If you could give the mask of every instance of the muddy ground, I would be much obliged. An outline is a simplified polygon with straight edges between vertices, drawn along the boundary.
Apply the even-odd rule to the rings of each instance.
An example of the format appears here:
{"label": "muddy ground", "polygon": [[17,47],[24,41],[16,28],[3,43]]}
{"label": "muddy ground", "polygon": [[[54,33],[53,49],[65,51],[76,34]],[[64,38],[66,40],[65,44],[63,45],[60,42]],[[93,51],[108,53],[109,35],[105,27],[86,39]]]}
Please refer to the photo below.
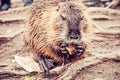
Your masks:
{"label": "muddy ground", "polygon": [[[81,69],[78,69],[78,71],[74,74],[72,78],[68,78],[63,75],[60,74],[59,79],[60,80],[120,80],[120,36],[120,11],[118,10],[107,9],[89,8],[90,15],[94,22],[95,22],[94,25],[99,27],[94,30],[93,29],[94,34],[92,37],[92,44],[90,48],[88,49],[86,59],[90,57],[99,56],[94,58],[93,61],[92,65],[85,66]],[[23,37],[23,33],[26,26],[25,25],[24,20],[26,16],[26,13],[29,7],[23,7],[23,3],[20,1],[15,1],[13,5],[12,4],[12,9],[11,9],[7,11],[0,12],[0,80],[24,80],[24,77],[27,75],[31,75],[36,77],[37,78],[41,77],[38,75],[40,74],[33,74],[26,71],[20,66],[15,62],[14,55],[25,56],[30,54],[30,53],[26,48],[24,45]],[[98,58],[102,55],[106,55],[106,56],[105,60],[98,62],[99,63],[94,63],[94,60],[100,60],[100,58]],[[117,57],[108,59],[108,56],[109,54],[113,54],[111,55],[117,54]],[[84,59],[82,64],[81,62],[81,65],[74,66],[76,69],[80,66],[84,65]],[[54,77],[50,78],[44,80],[54,80]],[[62,74],[67,74],[69,68],[65,70],[67,72],[65,73],[63,72]],[[92,62],[92,58],[91,61],[89,62]],[[16,4],[20,3],[19,4],[19,5]],[[72,65],[71,68],[73,68]]]}

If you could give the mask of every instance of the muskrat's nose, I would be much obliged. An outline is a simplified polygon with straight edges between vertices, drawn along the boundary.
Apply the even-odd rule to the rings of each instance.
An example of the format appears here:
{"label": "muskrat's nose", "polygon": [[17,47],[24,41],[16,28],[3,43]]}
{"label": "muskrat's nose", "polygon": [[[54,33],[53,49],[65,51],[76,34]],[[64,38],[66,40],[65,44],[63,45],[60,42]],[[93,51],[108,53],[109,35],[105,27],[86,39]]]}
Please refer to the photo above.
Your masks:
{"label": "muskrat's nose", "polygon": [[80,39],[80,32],[78,31],[74,30],[70,32],[69,35],[69,39]]}
{"label": "muskrat's nose", "polygon": [[70,35],[69,38],[72,39],[79,39],[79,35]]}

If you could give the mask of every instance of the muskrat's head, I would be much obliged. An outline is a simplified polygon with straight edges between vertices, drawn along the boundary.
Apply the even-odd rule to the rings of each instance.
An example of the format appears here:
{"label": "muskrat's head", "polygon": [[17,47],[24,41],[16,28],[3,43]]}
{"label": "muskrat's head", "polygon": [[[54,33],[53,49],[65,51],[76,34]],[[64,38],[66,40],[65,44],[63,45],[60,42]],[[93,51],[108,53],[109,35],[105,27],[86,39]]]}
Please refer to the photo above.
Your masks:
{"label": "muskrat's head", "polygon": [[85,9],[83,3],[82,5],[78,3],[77,5],[77,3],[69,2],[61,2],[63,3],[59,3],[57,7],[53,8],[53,10],[51,11],[48,30],[49,40],[51,43],[57,45],[55,44],[60,44],[62,42],[66,42],[68,44],[81,44],[79,43],[83,42],[84,33],[86,33],[88,25],[87,26],[87,22],[88,24],[87,19],[84,13],[84,11]]}

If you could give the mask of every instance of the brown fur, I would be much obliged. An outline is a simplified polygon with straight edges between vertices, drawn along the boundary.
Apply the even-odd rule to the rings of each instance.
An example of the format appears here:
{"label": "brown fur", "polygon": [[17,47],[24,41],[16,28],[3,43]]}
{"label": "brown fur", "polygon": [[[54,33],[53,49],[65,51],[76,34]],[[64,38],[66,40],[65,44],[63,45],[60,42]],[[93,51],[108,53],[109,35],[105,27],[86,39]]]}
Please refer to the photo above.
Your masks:
{"label": "brown fur", "polygon": [[[36,60],[40,57],[38,56],[41,55],[47,56],[53,59],[58,62],[62,63],[63,61],[63,57],[58,55],[61,54],[58,52],[59,48],[59,44],[64,41],[68,43],[74,43],[81,44],[82,42],[84,49],[84,51],[82,55],[85,53],[86,46],[88,41],[89,41],[88,38],[91,33],[90,31],[91,27],[90,20],[86,11],[85,11],[86,9],[84,5],[80,2],[78,0],[78,2],[74,0],[69,2],[63,3],[59,3],[62,1],[60,0],[55,1],[57,2],[50,0],[39,0],[34,3],[29,11],[27,19],[27,29],[25,33],[25,38],[26,42],[30,49],[31,50],[32,50],[34,54],[33,54]],[[68,21],[71,27],[71,24],[73,29],[75,25],[76,26],[80,26],[78,28],[80,31],[82,37],[81,40],[72,41],[68,40],[66,36],[69,30],[68,25]],[[73,60],[80,59],[81,55],[77,57]],[[61,16],[62,16],[67,19],[64,21]],[[61,0],[63,1],[65,0]]]}

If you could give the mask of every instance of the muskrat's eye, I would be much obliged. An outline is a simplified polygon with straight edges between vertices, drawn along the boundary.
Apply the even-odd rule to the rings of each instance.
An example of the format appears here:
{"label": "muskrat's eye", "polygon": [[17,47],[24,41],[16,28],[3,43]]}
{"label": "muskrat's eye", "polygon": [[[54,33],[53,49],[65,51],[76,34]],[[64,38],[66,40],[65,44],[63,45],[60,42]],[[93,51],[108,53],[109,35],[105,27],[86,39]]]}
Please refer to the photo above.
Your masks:
{"label": "muskrat's eye", "polygon": [[60,7],[61,6],[57,6],[56,9],[56,11],[59,11]]}
{"label": "muskrat's eye", "polygon": [[67,19],[61,15],[61,19],[64,21]]}
{"label": "muskrat's eye", "polygon": [[80,18],[80,20],[83,20],[84,16],[82,15]]}

